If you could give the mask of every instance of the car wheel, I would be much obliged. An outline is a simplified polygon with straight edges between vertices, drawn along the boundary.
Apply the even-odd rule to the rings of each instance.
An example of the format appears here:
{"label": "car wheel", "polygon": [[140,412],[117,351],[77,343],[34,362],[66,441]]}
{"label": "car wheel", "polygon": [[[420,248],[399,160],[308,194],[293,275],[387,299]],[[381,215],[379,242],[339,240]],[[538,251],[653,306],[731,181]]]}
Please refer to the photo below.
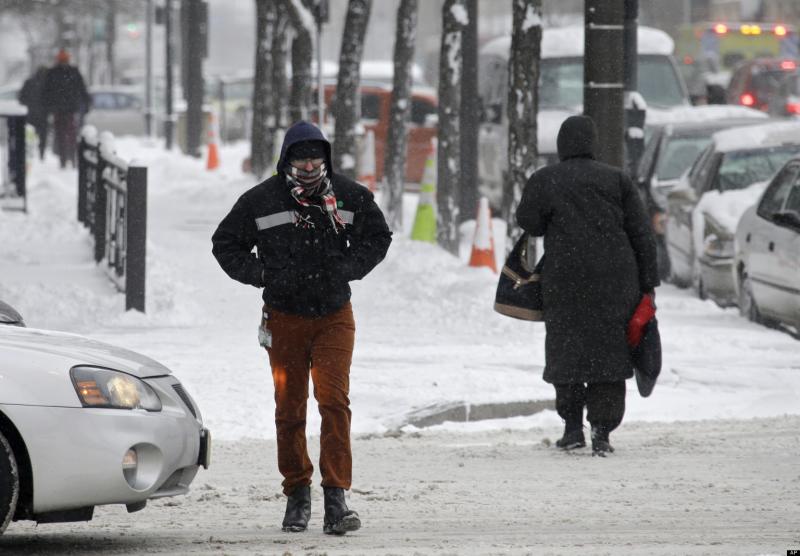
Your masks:
{"label": "car wheel", "polygon": [[4,532],[14,515],[16,509],[19,493],[19,475],[16,460],[12,448],[4,435],[0,432],[0,535]]}
{"label": "car wheel", "polygon": [[740,275],[739,298],[738,302],[740,314],[748,318],[750,321],[761,324],[763,321],[752,295],[752,286],[749,277],[744,272]]}

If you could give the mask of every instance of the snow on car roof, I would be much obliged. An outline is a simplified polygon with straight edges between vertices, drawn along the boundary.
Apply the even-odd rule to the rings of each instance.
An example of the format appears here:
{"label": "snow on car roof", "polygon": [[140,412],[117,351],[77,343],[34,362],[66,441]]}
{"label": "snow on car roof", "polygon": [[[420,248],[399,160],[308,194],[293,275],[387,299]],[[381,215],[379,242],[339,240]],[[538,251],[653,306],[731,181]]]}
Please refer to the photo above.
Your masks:
{"label": "snow on car roof", "polygon": [[767,113],[743,106],[727,105],[705,105],[703,106],[681,106],[666,110],[660,110],[656,109],[648,110],[646,124],[651,125],[663,125],[675,123],[712,121],[725,119],[742,118],[751,118],[768,119]]}
{"label": "snow on car roof", "polygon": [[[577,25],[565,27],[543,29],[541,47],[541,58],[581,57],[584,52],[584,26]],[[674,42],[668,34],[661,30],[649,27],[639,26],[638,31],[638,54],[650,54],[671,55],[674,50]],[[510,35],[497,38],[487,43],[481,50],[481,54],[492,55],[507,59],[510,51],[511,39]]]}
{"label": "snow on car roof", "polygon": [[800,151],[800,122],[795,121],[780,122],[754,126],[748,126],[745,134],[738,127],[717,132],[712,136],[718,152],[727,152],[752,148],[778,146],[784,144],[797,144]]}

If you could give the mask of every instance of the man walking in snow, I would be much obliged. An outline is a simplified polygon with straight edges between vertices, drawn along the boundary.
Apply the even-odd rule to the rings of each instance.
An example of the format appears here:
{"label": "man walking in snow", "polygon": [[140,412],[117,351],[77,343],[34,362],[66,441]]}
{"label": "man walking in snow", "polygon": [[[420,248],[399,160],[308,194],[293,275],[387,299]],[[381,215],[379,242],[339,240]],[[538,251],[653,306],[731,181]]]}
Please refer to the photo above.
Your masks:
{"label": "man walking in snow", "polygon": [[625,411],[626,379],[634,376],[626,336],[627,324],[644,293],[654,295],[654,288],[659,285],[655,242],[645,209],[629,178],[619,169],[593,160],[597,133],[594,122],[588,116],[571,116],[564,121],[556,138],[560,162],[542,169],[533,174],[526,185],[516,215],[518,224],[533,236],[543,236],[546,256],[541,276],[546,331],[544,380],[555,386],[556,410],[565,422],[565,431],[557,446],[566,450],[584,447],[583,408],[590,424],[593,454],[604,456],[613,450],[608,436],[621,422]]}
{"label": "man walking in snow", "polygon": [[78,117],[88,111],[91,103],[91,98],[87,90],[82,76],[78,68],[70,64],[70,54],[63,49],[58,52],[56,59],[56,65],[50,68],[47,72],[42,90],[42,101],[45,111],[54,113],[54,136],[55,150],[60,158],[60,168],[65,168],[68,161],[75,167],[77,145]]}
{"label": "man walking in snow", "polygon": [[385,257],[392,236],[381,212],[368,189],[333,171],[330,144],[316,125],[300,121],[287,130],[277,167],[277,174],[244,193],[219,225],[212,238],[214,255],[229,277],[263,289],[264,308],[258,340],[268,351],[275,391],[278,465],[283,478],[283,490],[288,498],[282,530],[296,532],[307,529],[310,514],[313,465],[308,456],[305,433],[309,372],[321,415],[320,464],[324,494],[324,533],[340,534],[360,528],[359,515],[346,506],[344,491],[351,487],[352,457],[350,443],[349,374],[354,342],[355,327],[350,299],[349,281],[362,279]]}

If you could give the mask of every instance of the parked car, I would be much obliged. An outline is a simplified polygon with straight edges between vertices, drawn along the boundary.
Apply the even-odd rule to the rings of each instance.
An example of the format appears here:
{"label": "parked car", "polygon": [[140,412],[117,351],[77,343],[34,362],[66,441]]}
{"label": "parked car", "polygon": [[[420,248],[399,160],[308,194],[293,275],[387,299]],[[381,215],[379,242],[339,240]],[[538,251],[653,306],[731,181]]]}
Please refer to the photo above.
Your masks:
{"label": "parked car", "polygon": [[736,228],[735,257],[736,281],[740,312],[752,321],[766,323],[776,322],[794,328],[795,333],[800,334],[800,156],[789,161],[773,179],[757,203],[745,212]]}
{"label": "parked car", "polygon": [[772,116],[779,117],[800,117],[800,70],[796,70],[795,72],[787,73],[782,79],[775,94],[771,98],[769,104],[768,111]]}
{"label": "parked car", "polygon": [[700,298],[710,297],[722,306],[736,304],[736,292],[734,264],[734,235],[740,216],[755,202],[766,186],[766,182],[779,170],[788,159],[800,152],[800,122],[782,122],[724,130],[713,134],[709,145],[679,182],[667,195],[666,243],[671,265],[671,280],[679,285],[695,287]]}
{"label": "parked car", "polygon": [[131,135],[145,135],[145,130],[142,94],[140,87],[126,86],[104,86],[90,88],[92,106],[83,123],[95,126],[99,131],[109,131],[116,136]]}
{"label": "parked car", "polygon": [[[584,26],[569,26],[560,28],[544,28],[542,36],[539,81],[539,109],[537,117],[538,151],[537,167],[557,162],[556,136],[560,125],[566,117],[581,112],[583,102]],[[479,175],[481,192],[488,197],[494,207],[501,205],[504,177],[507,167],[507,129],[508,67],[511,37],[503,36],[489,42],[481,49],[479,57],[480,95],[483,107],[479,141]],[[638,72],[639,90],[648,104],[648,118],[653,111],[689,106],[689,94],[685,83],[672,56],[674,42],[665,32],[640,25],[638,29]]]}
{"label": "parked car", "polygon": [[769,111],[769,105],[772,98],[776,94],[785,74],[795,72],[798,67],[798,60],[790,58],[755,58],[741,63],[735,69],[730,80],[726,97],[729,104],[737,104],[754,108],[765,111]]}
{"label": "parked car", "polygon": [[744,107],[701,106],[687,108],[681,112],[681,119],[670,123],[651,125],[647,127],[645,148],[639,163],[634,179],[648,210],[657,241],[659,274],[663,281],[669,278],[670,268],[665,239],[665,227],[667,207],[667,194],[677,183],[682,174],[688,170],[697,157],[708,145],[714,132],[732,127],[763,123],[767,116],[762,112]]}
{"label": "parked car", "polygon": [[26,328],[19,313],[5,303],[0,303],[0,534],[12,520],[31,520],[41,523],[91,520],[96,505],[125,504],[130,513],[143,509],[149,499],[186,494],[200,466],[207,468],[210,462],[210,434],[203,424],[199,409],[177,378],[163,365],[140,354],[77,335]]}

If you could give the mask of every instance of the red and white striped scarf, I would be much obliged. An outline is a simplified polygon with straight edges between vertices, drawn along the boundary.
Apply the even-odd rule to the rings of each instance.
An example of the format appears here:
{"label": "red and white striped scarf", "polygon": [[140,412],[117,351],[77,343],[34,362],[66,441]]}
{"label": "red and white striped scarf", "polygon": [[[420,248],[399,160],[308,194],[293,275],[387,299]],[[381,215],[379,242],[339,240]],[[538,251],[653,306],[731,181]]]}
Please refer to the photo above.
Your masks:
{"label": "red and white striped scarf", "polygon": [[[337,202],[324,162],[319,167],[309,172],[293,167],[286,175],[288,183],[292,186],[291,193],[294,199],[302,206],[316,206],[329,217],[334,231],[338,234],[340,228],[344,229],[344,222],[337,210]],[[313,221],[309,218],[305,218],[296,210],[295,215],[295,226],[314,227]]]}

